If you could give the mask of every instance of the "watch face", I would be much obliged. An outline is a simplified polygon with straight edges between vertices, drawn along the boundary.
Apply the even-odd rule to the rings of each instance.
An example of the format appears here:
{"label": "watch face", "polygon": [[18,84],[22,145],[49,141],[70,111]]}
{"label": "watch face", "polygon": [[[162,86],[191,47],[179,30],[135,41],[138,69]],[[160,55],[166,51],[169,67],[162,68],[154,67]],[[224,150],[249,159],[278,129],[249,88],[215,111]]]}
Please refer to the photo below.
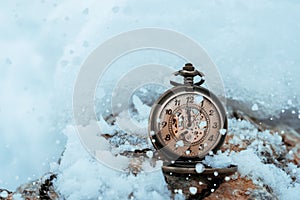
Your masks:
{"label": "watch face", "polygon": [[227,127],[225,113],[224,109],[218,99],[206,89],[198,87],[192,87],[192,90],[185,87],[177,87],[169,91],[168,91],[157,101],[152,110],[150,118],[150,123],[149,127],[150,131],[150,137],[154,146],[166,156],[173,159],[182,158],[202,158],[211,151],[215,151],[223,143]]}

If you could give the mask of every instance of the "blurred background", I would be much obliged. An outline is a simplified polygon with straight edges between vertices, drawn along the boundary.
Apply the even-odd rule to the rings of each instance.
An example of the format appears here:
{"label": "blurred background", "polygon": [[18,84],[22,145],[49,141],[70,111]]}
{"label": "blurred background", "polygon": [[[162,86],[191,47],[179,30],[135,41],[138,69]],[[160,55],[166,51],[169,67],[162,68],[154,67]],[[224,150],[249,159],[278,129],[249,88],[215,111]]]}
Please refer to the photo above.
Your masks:
{"label": "blurred background", "polygon": [[[244,0],[180,1],[160,1],[156,0],[149,2],[135,0],[93,1],[76,2],[69,0],[56,1],[34,0],[30,3],[19,0],[1,2],[0,25],[0,147],[0,187],[13,190],[21,184],[36,178],[49,171],[52,163],[58,160],[65,146],[66,139],[62,132],[72,122],[72,98],[75,81],[82,64],[90,53],[103,42],[117,34],[134,29],[148,27],[158,27],[170,29],[182,33],[199,43],[207,52],[217,66],[223,79],[229,106],[233,107],[237,105],[251,116],[272,123],[282,122],[298,127],[300,116],[299,106],[300,82],[299,78],[300,68],[300,2],[293,0],[282,1],[274,0],[258,0],[248,1]],[[141,52],[121,59],[118,66],[129,69],[142,61],[146,63],[152,62],[170,65],[177,70],[182,66],[182,61],[157,52]],[[108,105],[100,100],[106,96],[98,95],[103,108]],[[101,92],[106,94],[110,87],[103,87]],[[105,79],[110,79],[109,73]]]}

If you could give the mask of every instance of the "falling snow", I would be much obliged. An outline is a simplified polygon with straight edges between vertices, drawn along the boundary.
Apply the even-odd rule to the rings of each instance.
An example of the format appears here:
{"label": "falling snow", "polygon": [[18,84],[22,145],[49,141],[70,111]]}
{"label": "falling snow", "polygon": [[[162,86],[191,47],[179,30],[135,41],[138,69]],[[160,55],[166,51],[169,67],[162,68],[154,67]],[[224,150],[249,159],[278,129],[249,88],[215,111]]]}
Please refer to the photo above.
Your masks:
{"label": "falling snow", "polygon": [[[74,87],[82,64],[98,45],[118,33],[142,27],[156,27],[172,29],[183,33],[203,45],[219,68],[224,83],[229,106],[237,105],[254,118],[275,121],[282,113],[289,118],[291,113],[299,124],[299,99],[296,95],[300,94],[299,63],[299,23],[299,3],[295,1],[267,1],[263,4],[259,1],[242,1],[230,0],[225,4],[220,1],[194,2],[172,2],[173,10],[168,4],[157,6],[161,1],[155,1],[147,7],[142,1],[87,1],[75,4],[70,0],[63,0],[54,4],[50,1],[40,1],[30,4],[16,3],[12,1],[3,2],[1,15],[3,36],[0,41],[3,51],[1,55],[1,74],[0,106],[1,134],[0,146],[1,154],[0,187],[14,190],[23,183],[37,178],[50,170],[59,174],[55,187],[67,199],[112,199],[123,199],[133,194],[133,199],[169,199],[170,194],[160,171],[135,175],[120,173],[98,162],[86,151],[77,135],[73,117],[72,102]],[[300,168],[291,162],[283,166],[276,158],[288,160],[293,156],[294,151],[287,152],[280,134],[272,134],[268,131],[260,132],[248,122],[230,119],[228,135],[232,137],[229,143],[245,150],[238,152],[210,153],[202,163],[214,167],[224,167],[233,164],[239,165],[239,173],[259,184],[266,185],[281,199],[286,200],[299,198]],[[123,113],[111,113],[111,94],[115,85],[124,75],[138,66],[148,63],[160,63],[171,67],[174,72],[186,61],[163,52],[131,52],[128,58],[121,58],[111,63],[113,70],[109,69],[103,74],[103,81],[99,80],[99,86],[95,93],[94,111],[101,131],[96,134],[104,133],[110,138],[111,151],[116,153],[139,148],[154,148],[146,142],[148,118],[151,104],[166,88],[153,90],[149,93],[145,90],[136,88],[145,96],[135,94],[131,97],[133,108],[132,121],[144,129],[135,129],[135,137],[130,137],[120,130],[117,123],[106,122],[109,114],[118,115],[120,121]],[[130,100],[120,98],[116,108],[123,109]],[[147,159],[155,157],[153,151],[146,151]],[[205,169],[202,164],[195,168],[199,174]],[[163,17],[159,17],[167,8],[170,12]],[[9,194],[2,192],[0,196],[4,198]],[[16,194],[13,199],[21,199],[20,195]],[[122,138],[114,137],[118,132]],[[200,103],[203,99],[199,98],[195,100]],[[220,130],[220,134],[225,134],[224,130]],[[176,193],[183,193],[180,188]],[[123,122],[128,123],[127,117]],[[273,21],[278,22],[275,27]]]}
{"label": "falling snow", "polygon": [[205,168],[205,166],[203,164],[199,163],[197,163],[195,167],[196,168],[196,172],[199,173],[200,173],[204,172]]}

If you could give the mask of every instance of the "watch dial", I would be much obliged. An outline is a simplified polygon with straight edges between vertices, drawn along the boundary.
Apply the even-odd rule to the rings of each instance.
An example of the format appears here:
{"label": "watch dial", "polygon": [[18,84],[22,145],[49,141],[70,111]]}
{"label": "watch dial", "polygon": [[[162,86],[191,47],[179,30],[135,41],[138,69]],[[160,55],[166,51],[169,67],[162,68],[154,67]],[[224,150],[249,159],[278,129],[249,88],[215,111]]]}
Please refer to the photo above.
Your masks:
{"label": "watch dial", "polygon": [[182,92],[172,96],[164,100],[161,106],[157,107],[157,113],[154,117],[155,124],[152,131],[156,136],[157,142],[159,142],[161,147],[168,151],[181,157],[195,158],[196,157],[203,157],[216,147],[222,139],[222,135],[220,129],[223,129],[224,125],[224,120],[222,117],[219,109],[210,98],[197,92]]}

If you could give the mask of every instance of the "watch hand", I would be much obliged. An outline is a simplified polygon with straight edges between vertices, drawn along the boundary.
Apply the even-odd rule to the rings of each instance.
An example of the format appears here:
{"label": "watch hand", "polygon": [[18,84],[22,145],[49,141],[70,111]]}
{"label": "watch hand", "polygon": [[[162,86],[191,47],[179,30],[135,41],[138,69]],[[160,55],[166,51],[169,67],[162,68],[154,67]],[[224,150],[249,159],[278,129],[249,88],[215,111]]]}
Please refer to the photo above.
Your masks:
{"label": "watch hand", "polygon": [[191,119],[191,108],[187,108],[188,124],[186,125],[189,127],[191,127],[192,124]]}
{"label": "watch hand", "polygon": [[179,139],[183,139],[185,134],[188,132],[186,131],[179,133],[178,137]]}
{"label": "watch hand", "polygon": [[180,133],[184,135],[188,133],[189,132],[187,130],[182,133]]}
{"label": "watch hand", "polygon": [[184,139],[185,141],[189,141],[186,139],[186,135],[190,132],[187,130],[186,130],[180,134],[179,137],[180,139]]}
{"label": "watch hand", "polygon": [[196,115],[191,123],[192,125],[196,120],[197,118],[201,113],[199,110],[197,115]]}

